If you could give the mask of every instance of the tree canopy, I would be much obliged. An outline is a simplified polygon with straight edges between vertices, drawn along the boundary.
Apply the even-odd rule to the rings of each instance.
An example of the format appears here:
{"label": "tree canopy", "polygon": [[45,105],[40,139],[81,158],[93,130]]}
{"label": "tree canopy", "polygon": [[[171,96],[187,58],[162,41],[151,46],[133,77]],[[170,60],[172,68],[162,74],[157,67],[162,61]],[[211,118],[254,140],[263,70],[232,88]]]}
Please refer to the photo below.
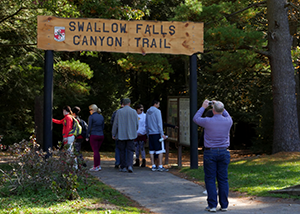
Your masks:
{"label": "tree canopy", "polygon": [[[55,0],[23,1],[19,0],[9,1],[5,0],[0,2],[0,46],[1,52],[0,83],[1,97],[0,110],[0,134],[4,135],[3,142],[10,144],[25,137],[34,130],[34,99],[43,96],[44,52],[36,48],[37,24],[37,15],[50,15],[68,18],[97,18],[131,20],[186,21],[205,22],[204,43],[204,54],[198,54],[198,102],[200,106],[204,99],[215,99],[223,101],[226,108],[231,114],[235,123],[232,136],[232,148],[254,147],[259,151],[271,151],[274,142],[278,142],[279,137],[273,139],[273,125],[278,133],[298,130],[297,116],[283,113],[290,106],[295,106],[296,97],[287,100],[282,109],[273,108],[277,103],[272,104],[278,93],[274,91],[279,83],[287,84],[292,78],[296,78],[299,67],[299,2],[295,0],[289,2],[278,0],[279,8],[287,18],[290,31],[282,30],[282,34],[295,38],[289,47],[291,52],[284,55],[290,64],[278,70],[290,78],[275,77],[271,59],[277,55],[270,55],[270,39],[274,36],[270,31],[270,25],[274,26],[275,31],[286,23],[266,15],[270,5],[270,1],[257,1],[173,0],[168,1],[160,0],[130,0],[102,0],[98,1],[88,0]],[[82,107],[82,117],[86,120],[88,116],[87,107],[95,102],[101,109],[108,125],[113,111],[119,107],[120,97],[129,96],[134,104],[141,103],[147,108],[153,98],[160,98],[162,102],[162,110],[164,118],[167,110],[166,102],[167,96],[178,96],[189,95],[189,73],[188,56],[178,55],[148,54],[144,56],[139,54],[127,54],[84,51],[80,52],[54,52],[54,118],[62,117],[60,109],[65,105]],[[293,127],[289,126],[285,129],[280,129],[279,118],[292,120]],[[296,81],[285,94],[292,97],[295,92]],[[55,141],[60,139],[60,127],[54,126]],[[297,135],[292,139],[286,139],[292,144],[298,144]],[[244,137],[250,129],[254,132],[248,138]],[[110,128],[109,124],[106,128],[106,134],[110,136]],[[279,147],[280,151],[291,147]],[[282,45],[278,41],[274,47]],[[295,151],[299,147],[294,146]]]}

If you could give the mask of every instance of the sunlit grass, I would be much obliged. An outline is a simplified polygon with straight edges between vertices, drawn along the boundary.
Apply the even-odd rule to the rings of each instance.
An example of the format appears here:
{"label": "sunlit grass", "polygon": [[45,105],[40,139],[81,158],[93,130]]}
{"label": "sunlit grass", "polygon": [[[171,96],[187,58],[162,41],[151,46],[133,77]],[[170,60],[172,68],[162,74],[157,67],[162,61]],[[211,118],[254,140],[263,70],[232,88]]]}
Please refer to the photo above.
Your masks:
{"label": "sunlit grass", "polygon": [[[113,214],[122,213],[137,214],[150,212],[136,208],[138,204],[130,200],[119,192],[102,183],[100,180],[92,176],[88,177],[88,185],[80,184],[78,191],[80,198],[76,200],[71,200],[59,201],[51,191],[47,189],[40,189],[40,191],[25,189],[24,190],[21,195],[14,195],[6,196],[0,195],[0,214],[16,214],[23,213],[21,214],[40,213],[77,213],[86,213],[90,214],[97,213],[102,213],[104,214],[109,213]],[[0,164],[1,169],[2,167],[7,164]]]}
{"label": "sunlit grass", "polygon": [[[293,196],[286,194],[277,194],[269,193],[269,191],[278,190],[300,184],[300,153],[280,153],[273,155],[265,155],[238,161],[230,163],[228,171],[228,175],[230,190],[245,193],[249,195],[262,196],[267,196],[287,198],[295,198],[300,199],[300,196]],[[203,166],[198,169],[194,169],[184,168],[180,171],[190,176],[204,183],[204,175]]]}

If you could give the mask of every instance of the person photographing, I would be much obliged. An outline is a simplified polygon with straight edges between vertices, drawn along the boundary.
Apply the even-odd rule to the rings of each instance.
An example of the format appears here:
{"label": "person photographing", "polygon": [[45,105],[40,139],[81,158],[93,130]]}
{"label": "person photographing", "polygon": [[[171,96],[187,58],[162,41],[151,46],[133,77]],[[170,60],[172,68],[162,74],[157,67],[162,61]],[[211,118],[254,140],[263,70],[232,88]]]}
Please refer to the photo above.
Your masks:
{"label": "person photographing", "polygon": [[[202,106],[196,113],[193,118],[194,122],[205,129],[204,136],[204,155],[203,159],[204,163],[205,183],[207,191],[207,197],[208,207],[206,207],[206,210],[212,212],[216,212],[217,207],[218,203],[217,195],[219,194],[219,202],[221,207],[220,210],[223,211],[227,211],[228,205],[229,204],[228,199],[229,188],[228,179],[228,166],[230,162],[230,153],[228,150],[230,143],[230,131],[233,121],[231,117],[224,107],[223,103],[219,101],[213,101],[205,100],[202,105]],[[210,106],[212,106],[213,117],[202,117],[204,110]],[[215,184],[216,178],[218,183],[218,191],[217,193],[216,182]]]}

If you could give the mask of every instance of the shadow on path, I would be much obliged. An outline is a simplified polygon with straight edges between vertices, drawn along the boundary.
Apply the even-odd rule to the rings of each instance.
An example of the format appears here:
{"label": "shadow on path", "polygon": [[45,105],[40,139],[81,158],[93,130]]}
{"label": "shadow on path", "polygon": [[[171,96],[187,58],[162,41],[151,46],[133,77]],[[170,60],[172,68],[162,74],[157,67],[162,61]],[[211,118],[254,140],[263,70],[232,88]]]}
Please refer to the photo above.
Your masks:
{"label": "shadow on path", "polygon": [[[101,160],[102,171],[96,172],[91,172],[91,174],[99,178],[104,183],[125,194],[133,200],[138,202],[142,206],[156,213],[167,214],[193,214],[210,213],[204,210],[207,205],[205,193],[203,195],[204,188],[201,186],[167,172],[153,172],[148,168],[134,168],[134,173],[124,173],[114,168],[114,161]],[[268,203],[256,200],[250,200],[230,197],[229,200],[228,212],[238,214],[253,214],[257,213],[274,214],[300,213],[300,204],[274,203]]]}

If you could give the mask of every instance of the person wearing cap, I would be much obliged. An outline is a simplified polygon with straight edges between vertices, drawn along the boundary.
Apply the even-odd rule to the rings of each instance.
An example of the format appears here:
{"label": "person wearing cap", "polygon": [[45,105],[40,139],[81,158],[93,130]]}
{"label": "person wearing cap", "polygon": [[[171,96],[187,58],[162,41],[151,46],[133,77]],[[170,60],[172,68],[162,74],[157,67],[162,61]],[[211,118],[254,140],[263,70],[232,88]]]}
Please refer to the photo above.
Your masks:
{"label": "person wearing cap", "polygon": [[[212,212],[216,212],[218,201],[217,197],[219,193],[220,211],[227,211],[228,205],[229,204],[228,199],[229,188],[228,179],[228,166],[230,162],[230,153],[228,150],[230,143],[229,134],[230,136],[230,131],[233,121],[231,117],[224,107],[223,103],[219,101],[211,101],[205,100],[202,105],[202,106],[193,117],[193,121],[198,125],[205,129],[204,136],[204,158],[203,156],[204,164],[205,182],[207,193],[207,197],[208,207],[206,207],[206,210]],[[205,109],[212,104],[213,117],[202,117]],[[216,186],[216,178],[218,183],[218,192]]]}
{"label": "person wearing cap", "polygon": [[134,145],[134,141],[137,137],[138,123],[138,116],[135,110],[130,107],[131,102],[129,98],[125,98],[123,101],[124,107],[118,110],[115,117],[112,130],[112,137],[114,140],[118,139],[118,147],[120,151],[120,172],[133,172],[133,154],[135,149]]}

